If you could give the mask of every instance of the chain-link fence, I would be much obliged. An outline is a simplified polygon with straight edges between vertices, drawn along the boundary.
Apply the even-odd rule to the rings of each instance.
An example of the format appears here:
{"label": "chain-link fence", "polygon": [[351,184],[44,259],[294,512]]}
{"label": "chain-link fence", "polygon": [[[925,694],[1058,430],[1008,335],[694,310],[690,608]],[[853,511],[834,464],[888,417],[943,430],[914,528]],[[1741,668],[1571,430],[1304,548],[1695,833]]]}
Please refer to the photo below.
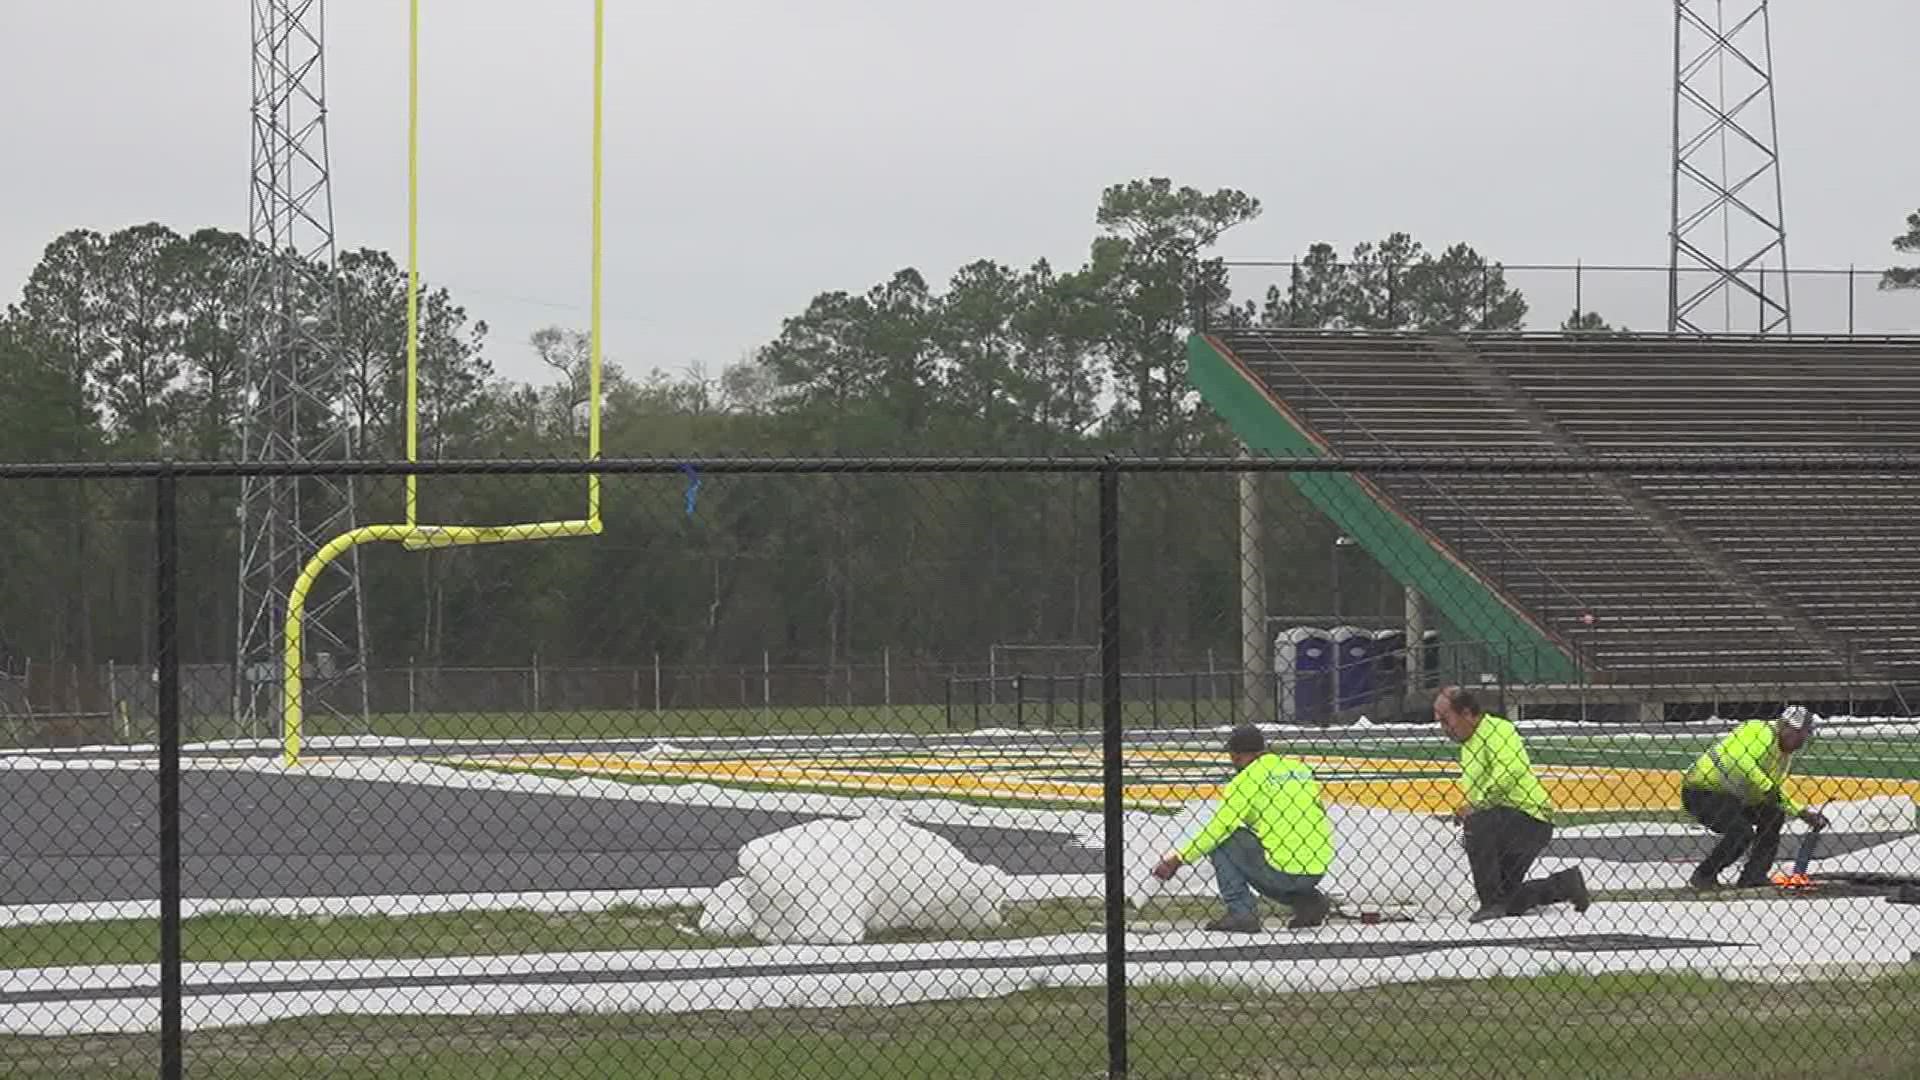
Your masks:
{"label": "chain-link fence", "polygon": [[406,523],[404,465],[353,465],[360,528],[345,542],[302,550],[284,589],[247,591],[238,465],[0,466],[8,540],[0,633],[36,670],[0,757],[8,825],[0,855],[0,1074],[12,1076],[720,1076],[1647,1076],[1900,1075],[1920,1053],[1920,888],[1919,549],[1909,537],[1920,463],[1895,454],[1596,456],[1476,445],[1455,454],[1233,459],[615,461],[419,465],[417,521]]}

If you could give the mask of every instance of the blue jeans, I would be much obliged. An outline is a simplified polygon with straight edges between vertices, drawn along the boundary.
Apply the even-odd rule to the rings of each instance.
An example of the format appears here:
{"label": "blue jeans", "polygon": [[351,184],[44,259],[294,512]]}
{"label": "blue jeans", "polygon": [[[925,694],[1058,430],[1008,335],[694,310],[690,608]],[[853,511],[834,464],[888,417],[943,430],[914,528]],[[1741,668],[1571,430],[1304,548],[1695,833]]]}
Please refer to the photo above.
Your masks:
{"label": "blue jeans", "polygon": [[1218,891],[1230,915],[1250,915],[1255,913],[1256,905],[1250,889],[1276,901],[1291,905],[1315,892],[1322,875],[1291,874],[1277,870],[1267,862],[1265,852],[1258,838],[1248,828],[1240,827],[1208,857],[1216,875]]}

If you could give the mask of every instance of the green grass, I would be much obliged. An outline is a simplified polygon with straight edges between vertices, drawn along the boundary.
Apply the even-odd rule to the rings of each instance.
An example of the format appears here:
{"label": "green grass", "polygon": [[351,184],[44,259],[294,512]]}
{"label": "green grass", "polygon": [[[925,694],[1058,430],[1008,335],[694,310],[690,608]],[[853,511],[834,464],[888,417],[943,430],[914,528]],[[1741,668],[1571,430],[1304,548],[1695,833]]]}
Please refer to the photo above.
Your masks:
{"label": "green grass", "polygon": [[832,734],[891,732],[910,734],[936,734],[946,732],[945,710],[939,706],[892,707],[795,707],[641,711],[491,713],[376,714],[365,723],[315,715],[309,719],[308,730],[312,735],[357,734],[440,740],[561,739],[650,739],[689,737]]}
{"label": "green grass", "polygon": [[[356,734],[448,740],[543,739],[637,739],[777,735],[822,735],[876,733],[927,735],[963,735],[983,728],[1099,732],[1101,725],[1098,697],[1090,697],[1082,713],[1071,698],[1057,703],[1050,714],[1044,702],[1029,702],[1019,711],[1010,703],[954,706],[951,725],[943,704],[789,706],[651,710],[472,712],[375,714],[364,722],[311,712],[306,719],[307,735]],[[1197,703],[1128,701],[1122,713],[1127,727],[1137,731],[1212,727],[1231,722],[1232,702],[1203,700]],[[218,715],[189,718],[190,739],[231,738],[230,722]]]}
{"label": "green grass", "polygon": [[[1625,1078],[1708,1077],[1778,1080],[1818,1075],[1879,1080],[1920,1074],[1920,976],[1785,986],[1726,983],[1685,976],[1618,975],[1425,983],[1356,991],[1279,995],[1204,985],[1135,986],[1128,997],[1129,1052],[1132,1077],[1489,1080],[1510,1077]],[[803,1077],[1091,1078],[1105,1075],[1105,1000],[1099,989],[1054,989],[983,1000],[664,1015],[324,1018],[188,1034],[188,1070],[193,1076],[297,1080],[318,1076],[402,1076],[424,1080],[499,1080],[660,1076],[746,1080]],[[143,1079],[154,1074],[154,1036],[0,1039],[0,1073],[18,1080]]]}
{"label": "green grass", "polygon": [[[750,939],[703,936],[685,929],[698,926],[699,907],[650,908],[622,905],[595,912],[480,911],[407,916],[261,916],[241,914],[198,916],[183,921],[183,957],[189,963],[307,961],[370,958],[395,959],[532,953],[708,949],[759,944]],[[20,925],[0,928],[0,969],[147,963],[156,962],[158,927],[154,920],[104,920]],[[963,934],[929,931],[891,931],[869,938],[877,944],[954,940],[1009,940],[1101,931],[1105,925],[1104,901],[1096,897],[1008,903],[999,928]],[[1212,897],[1164,897],[1128,908],[1128,926],[1138,931],[1153,925],[1197,925],[1220,914]],[[1606,902],[1705,899],[1687,890],[1640,891],[1595,894]],[[1771,890],[1716,894],[1713,900],[1781,899]],[[1285,908],[1265,904],[1269,918],[1282,918]]]}
{"label": "green grass", "polygon": [[[261,916],[238,914],[193,917],[183,923],[183,951],[186,962],[242,962],[498,955],[523,953],[715,948],[756,943],[748,939],[707,937],[684,930],[698,923],[698,907],[649,908],[618,906],[599,912],[482,911],[408,916]],[[153,963],[158,952],[157,924],[150,919],[32,924],[0,928],[0,969],[92,965]],[[1008,904],[1002,927],[965,936],[978,940],[1026,938],[1095,931],[1104,925],[1103,901],[1073,899]],[[1173,898],[1145,903],[1129,915],[1130,922],[1194,920],[1213,915],[1213,902]],[[926,931],[900,931],[874,936],[875,943],[948,940],[956,935]]]}
{"label": "green grass", "polygon": [[[699,909],[617,907],[599,912],[482,911],[411,916],[299,916],[209,915],[184,920],[183,953],[186,962],[296,961],[371,957],[394,958],[570,951],[706,948],[751,942],[701,937],[678,928],[696,923]],[[157,923],[149,919],[15,925],[0,929],[0,962],[10,968],[154,963],[158,953]]]}

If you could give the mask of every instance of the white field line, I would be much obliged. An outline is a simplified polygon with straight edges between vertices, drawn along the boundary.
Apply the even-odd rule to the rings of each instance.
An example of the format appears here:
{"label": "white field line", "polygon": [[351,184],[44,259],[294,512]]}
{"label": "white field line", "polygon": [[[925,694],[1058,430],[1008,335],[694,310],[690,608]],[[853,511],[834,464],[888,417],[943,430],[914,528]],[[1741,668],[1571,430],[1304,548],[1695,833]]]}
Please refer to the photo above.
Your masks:
{"label": "white field line", "polygon": [[[199,1030],[311,1015],[502,1014],[582,1010],[656,1012],[863,1004],[994,996],[1040,987],[1100,985],[1104,964],[1063,961],[1062,954],[1099,954],[1105,938],[1085,933],[1024,941],[942,942],[876,946],[807,946],[391,960],[187,965],[187,1028]],[[1200,979],[1270,991],[1325,991],[1404,982],[1555,973],[1686,972],[1712,977],[1782,981],[1901,969],[1920,945],[1920,909],[1863,900],[1772,902],[1602,905],[1581,916],[1566,910],[1475,926],[1452,920],[1360,926],[1331,924],[1313,931],[1273,931],[1232,943],[1448,940],[1461,943],[1429,952],[1387,958],[1199,961],[1131,960],[1133,984]],[[111,993],[153,986],[158,974],[152,965],[16,970],[4,973],[0,993],[31,992],[64,999],[0,1006],[0,1030],[11,1034],[66,1035],[152,1031],[159,1023],[154,997],[112,998]],[[1610,933],[1692,938],[1722,943],[1702,948],[1656,948],[1627,952],[1563,952],[1515,942],[1518,937]],[[901,966],[884,974],[790,973],[727,977],[723,969],[751,964],[838,965],[879,960]],[[1129,935],[1131,951],[1221,945],[1221,940],[1183,931]],[[462,987],[459,979],[543,974],[550,982]],[[365,988],[295,988],[297,984],[341,979],[391,980],[398,984]],[[1013,963],[998,969],[940,969],[941,960],[992,957]],[[631,973],[630,981],[568,981],[573,974]],[[711,975],[659,982],[662,972],[717,969]],[[209,985],[245,981],[256,988],[230,993],[204,992]],[[452,980],[409,988],[408,977]]]}

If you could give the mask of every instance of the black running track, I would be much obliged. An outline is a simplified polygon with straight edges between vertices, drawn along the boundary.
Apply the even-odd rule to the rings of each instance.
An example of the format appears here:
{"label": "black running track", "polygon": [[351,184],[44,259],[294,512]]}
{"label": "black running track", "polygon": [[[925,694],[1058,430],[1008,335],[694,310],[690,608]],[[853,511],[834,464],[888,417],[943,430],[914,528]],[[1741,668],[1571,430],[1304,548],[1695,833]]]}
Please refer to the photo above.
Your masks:
{"label": "black running track", "polygon": [[[704,887],[734,874],[738,848],[758,837],[820,816],[583,797],[492,791],[229,770],[188,770],[182,773],[182,892],[187,897],[232,898]],[[0,771],[0,905],[150,899],[158,895],[157,777],[152,771],[77,769]],[[1098,873],[1101,855],[1058,833],[929,825],[971,857],[1016,873]]]}
{"label": "black running track", "polygon": [[[197,899],[707,887],[733,876],[738,848],[754,838],[819,816],[626,800],[469,789],[222,769],[192,770],[182,773],[183,894]],[[77,768],[0,771],[0,904],[147,900],[158,895],[157,779],[147,770]],[[927,826],[952,841],[970,858],[1016,873],[1097,874],[1103,857],[1060,833],[960,826]],[[1709,844],[1699,836],[1557,838],[1549,853],[1572,858],[1681,862],[1698,858]],[[1888,841],[1892,835],[1823,836],[1822,859]]]}

